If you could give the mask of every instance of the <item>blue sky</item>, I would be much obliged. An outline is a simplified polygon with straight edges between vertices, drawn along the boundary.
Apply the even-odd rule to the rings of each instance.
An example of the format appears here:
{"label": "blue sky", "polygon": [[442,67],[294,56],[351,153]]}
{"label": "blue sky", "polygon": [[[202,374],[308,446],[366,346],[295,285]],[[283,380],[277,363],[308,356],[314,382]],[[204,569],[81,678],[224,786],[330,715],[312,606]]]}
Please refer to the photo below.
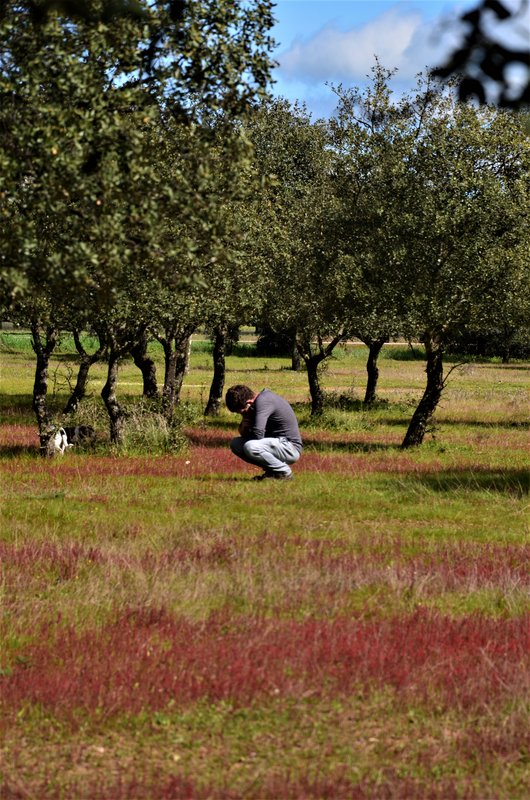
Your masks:
{"label": "blue sky", "polygon": [[[384,67],[399,69],[392,85],[397,93],[405,91],[415,85],[416,74],[442,62],[459,40],[458,31],[462,30],[458,23],[459,14],[476,6],[479,0],[277,0],[275,10],[276,24],[272,32],[277,43],[275,57],[279,65],[274,71],[275,85],[272,93],[291,99],[303,101],[314,116],[327,116],[332,113],[335,103],[333,93],[326,83],[361,86],[365,83],[376,56]],[[527,15],[515,25],[511,21],[504,32],[496,26],[498,38],[527,43],[530,35]],[[516,9],[522,0],[503,0],[506,5]]]}

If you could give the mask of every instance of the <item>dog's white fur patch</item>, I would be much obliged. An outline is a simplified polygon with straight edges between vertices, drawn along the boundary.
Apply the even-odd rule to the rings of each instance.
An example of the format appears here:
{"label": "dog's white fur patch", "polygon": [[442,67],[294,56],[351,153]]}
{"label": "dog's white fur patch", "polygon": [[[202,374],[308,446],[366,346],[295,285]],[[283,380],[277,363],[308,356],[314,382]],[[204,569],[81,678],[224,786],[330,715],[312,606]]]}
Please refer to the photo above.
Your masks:
{"label": "dog's white fur patch", "polygon": [[53,440],[54,448],[55,451],[61,454],[64,454],[64,451],[69,447],[73,447],[73,444],[69,444],[66,432],[62,427],[55,432]]}

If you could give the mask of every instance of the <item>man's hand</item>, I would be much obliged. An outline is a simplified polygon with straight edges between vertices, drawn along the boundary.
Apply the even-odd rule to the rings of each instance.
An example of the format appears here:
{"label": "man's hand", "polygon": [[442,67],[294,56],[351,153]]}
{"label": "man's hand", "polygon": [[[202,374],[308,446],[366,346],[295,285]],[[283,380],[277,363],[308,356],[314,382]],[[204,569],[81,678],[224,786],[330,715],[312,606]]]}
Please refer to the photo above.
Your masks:
{"label": "man's hand", "polygon": [[242,420],[238,428],[240,435],[244,436],[248,434],[253,425],[254,409],[252,404],[249,402],[242,413]]}

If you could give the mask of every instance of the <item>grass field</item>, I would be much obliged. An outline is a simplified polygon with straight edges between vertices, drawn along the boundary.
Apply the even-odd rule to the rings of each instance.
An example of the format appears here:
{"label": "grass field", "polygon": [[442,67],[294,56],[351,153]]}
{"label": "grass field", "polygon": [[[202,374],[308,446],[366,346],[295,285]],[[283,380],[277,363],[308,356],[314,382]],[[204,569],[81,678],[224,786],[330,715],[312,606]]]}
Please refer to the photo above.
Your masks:
{"label": "grass field", "polygon": [[[2,800],[61,798],[72,800],[154,800],[165,798],[281,798],[525,799],[530,796],[530,403],[530,364],[473,363],[454,369],[425,445],[405,452],[398,448],[426,377],[421,351],[387,345],[381,356],[380,403],[371,411],[362,410],[365,347],[341,348],[322,377],[330,401],[322,418],[310,419],[306,374],[292,372],[286,359],[254,358],[250,345],[241,345],[228,360],[228,385],[241,382],[282,393],[295,405],[306,445],[293,482],[251,482],[257,470],[236,460],[227,447],[238,420],[224,411],[216,420],[201,418],[212,374],[208,344],[196,340],[183,392],[189,445],[176,453],[142,452],[132,446],[121,456],[102,446],[46,461],[38,457],[38,436],[31,410],[33,359],[26,334],[5,332],[0,336],[1,384],[0,455],[2,514],[0,548],[2,597],[0,675]],[[75,364],[67,340],[51,366],[51,404],[58,417]],[[97,365],[80,419],[106,430],[98,399],[105,369]],[[121,398],[133,408],[141,390],[140,376],[131,361],[123,363],[120,375]]]}

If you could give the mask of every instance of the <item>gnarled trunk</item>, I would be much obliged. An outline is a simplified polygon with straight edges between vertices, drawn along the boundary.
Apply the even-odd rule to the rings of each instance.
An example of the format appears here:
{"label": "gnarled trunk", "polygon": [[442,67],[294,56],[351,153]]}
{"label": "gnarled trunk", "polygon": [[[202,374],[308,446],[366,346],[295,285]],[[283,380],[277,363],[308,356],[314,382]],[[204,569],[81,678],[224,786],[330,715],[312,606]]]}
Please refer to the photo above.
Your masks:
{"label": "gnarled trunk", "polygon": [[188,371],[191,347],[191,334],[181,340],[175,341],[175,353],[176,357],[175,362],[174,389],[174,405],[180,401],[180,395],[184,378]]}
{"label": "gnarled trunk", "polygon": [[108,358],[107,379],[101,392],[101,396],[104,402],[109,416],[110,430],[110,439],[112,444],[121,445],[123,441],[123,433],[126,415],[117,398],[118,368],[119,360],[131,352],[141,338],[145,330],[145,326],[141,324],[136,325],[131,322],[130,326],[122,325],[113,326],[107,325],[105,334],[108,345]]}
{"label": "gnarled trunk", "polygon": [[107,380],[101,392],[101,396],[105,404],[109,416],[110,426],[110,439],[113,444],[120,445],[123,439],[124,413],[117,399],[117,389],[119,354],[112,347],[108,359]]}
{"label": "gnarled trunk", "polygon": [[76,384],[63,410],[63,414],[73,414],[77,409],[81,401],[86,395],[86,390],[90,368],[94,361],[90,358],[86,358],[82,357],[79,366],[77,375]]}
{"label": "gnarled trunk", "polygon": [[321,363],[330,357],[336,345],[344,339],[344,334],[339,334],[325,345],[321,337],[317,336],[318,350],[314,352],[315,348],[312,346],[310,338],[304,337],[297,337],[297,348],[306,366],[307,371],[309,388],[311,399],[311,414],[314,415],[322,414],[324,407],[324,399],[325,395],[320,383],[319,372]]}
{"label": "gnarled trunk", "polygon": [[300,353],[297,347],[296,338],[296,331],[293,335],[292,343],[291,356],[291,370],[299,372],[301,369],[301,358]]}
{"label": "gnarled trunk", "polygon": [[33,391],[33,409],[35,413],[39,430],[40,452],[41,456],[53,456],[55,452],[53,445],[53,436],[55,429],[50,419],[47,400],[49,359],[58,341],[58,329],[53,326],[47,326],[44,332],[38,321],[31,324],[32,346],[37,358]]}
{"label": "gnarled trunk", "polygon": [[196,326],[188,325],[180,329],[174,328],[166,332],[165,336],[156,336],[164,349],[165,366],[164,384],[162,394],[165,412],[169,417],[180,400],[180,394],[184,378],[188,368],[190,353],[191,336]]}
{"label": "gnarled trunk", "polygon": [[173,400],[175,393],[174,384],[175,386],[176,355],[173,351],[171,341],[164,338],[160,338],[164,353],[164,363],[165,367],[163,388],[162,393],[164,406],[168,407],[173,405]]}
{"label": "gnarled trunk", "polygon": [[319,376],[319,368],[320,364],[324,359],[319,356],[313,356],[305,360],[307,371],[309,388],[311,399],[311,415],[318,415],[323,412],[324,404],[324,392],[320,383]]}
{"label": "gnarled trunk", "polygon": [[376,339],[369,339],[363,341],[368,346],[369,350],[366,366],[367,374],[367,382],[365,391],[364,404],[369,405],[373,404],[377,398],[377,386],[379,375],[379,370],[377,364],[378,358],[383,346],[387,342],[387,337]]}
{"label": "gnarled trunk", "polygon": [[426,336],[425,343],[427,362],[426,370],[427,380],[425,391],[412,417],[406,434],[402,444],[403,449],[413,446],[420,445],[423,441],[428,425],[438,404],[444,387],[443,370],[443,343],[436,337]]}
{"label": "gnarled trunk", "polygon": [[141,336],[138,341],[130,350],[134,363],[142,373],[143,383],[143,396],[150,398],[158,396],[158,391],[155,362],[147,354],[148,336],[145,331]]}
{"label": "gnarled trunk", "polygon": [[213,363],[213,376],[207,404],[204,412],[205,416],[217,416],[220,412],[224,387],[226,370],[227,329],[223,327],[215,327],[214,332]]}
{"label": "gnarled trunk", "polygon": [[96,352],[92,354],[88,354],[82,345],[78,330],[73,330],[73,336],[77,351],[80,355],[80,361],[76,383],[73,391],[67,402],[63,411],[64,414],[73,414],[77,409],[81,400],[85,397],[90,367],[104,357],[106,346],[105,336],[98,332],[99,346]]}

